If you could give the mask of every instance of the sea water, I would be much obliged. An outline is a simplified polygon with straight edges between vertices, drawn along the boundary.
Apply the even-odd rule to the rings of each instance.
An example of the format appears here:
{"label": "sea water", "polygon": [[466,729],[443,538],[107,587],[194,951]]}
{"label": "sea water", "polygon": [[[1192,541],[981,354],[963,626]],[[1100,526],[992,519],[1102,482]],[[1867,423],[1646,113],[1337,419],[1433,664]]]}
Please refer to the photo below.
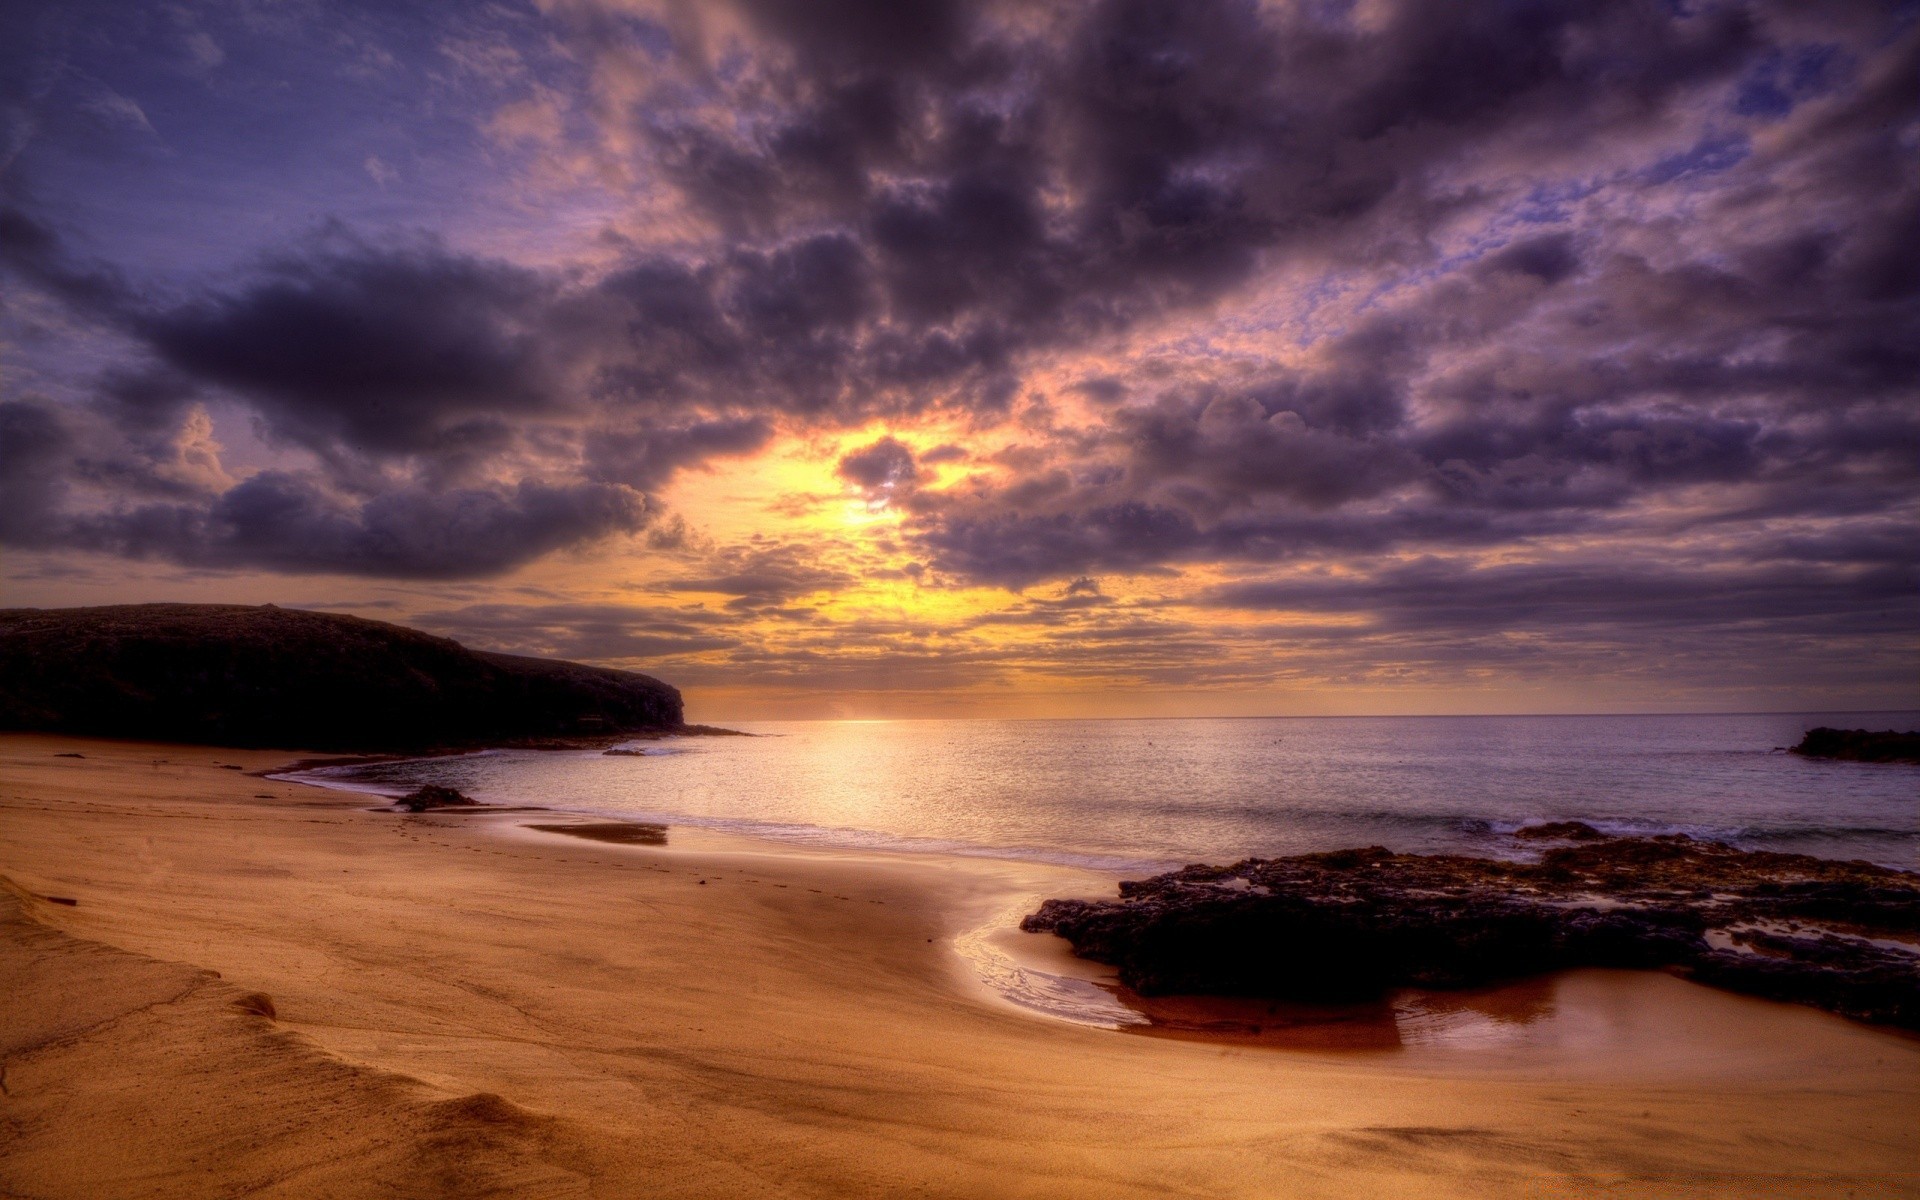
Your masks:
{"label": "sea water", "polygon": [[401,795],[424,781],[451,785],[486,803],[536,805],[597,816],[699,826],[805,843],[990,855],[1137,873],[1176,865],[1372,845],[1410,852],[1519,853],[1511,831],[1534,822],[1577,819],[1618,834],[1684,833],[1743,846],[1860,859],[1903,868],[1920,867],[1920,766],[1811,761],[1780,751],[1813,726],[1920,729],[1920,712],[1832,714],[1133,720],[938,720],[771,722],[739,725],[750,737],[684,737],[628,743],[637,756],[583,751],[499,751],[302,773],[310,781]]}
{"label": "sea water", "polygon": [[[506,750],[296,772],[306,782],[399,796],[428,781],[456,787],[482,802],[713,829],[818,846],[958,853],[1060,864],[1136,876],[1178,865],[1371,845],[1399,850],[1518,857],[1538,848],[1510,835],[1528,823],[1576,819],[1617,834],[1681,833],[1746,846],[1920,868],[1920,766],[1813,761],[1783,751],[1812,726],[1920,729],[1920,712],[1831,714],[1263,719],[825,721],[741,724],[750,737],[676,737],[625,743],[622,753]],[[1400,1048],[1559,1054],[1570,1046],[1639,1052],[1675,1043],[1667,1007],[1625,1004],[1605,980],[1582,973],[1527,985],[1542,993],[1520,1018],[1506,992],[1479,998],[1409,992],[1393,995],[1366,1031]],[[973,977],[1011,1004],[1055,1018],[1111,1028],[1146,1022],[1092,963],[1067,966],[1013,929],[1042,895],[1020,895],[953,943]],[[1307,1022],[1296,1031],[1309,1044],[1325,1031]]]}

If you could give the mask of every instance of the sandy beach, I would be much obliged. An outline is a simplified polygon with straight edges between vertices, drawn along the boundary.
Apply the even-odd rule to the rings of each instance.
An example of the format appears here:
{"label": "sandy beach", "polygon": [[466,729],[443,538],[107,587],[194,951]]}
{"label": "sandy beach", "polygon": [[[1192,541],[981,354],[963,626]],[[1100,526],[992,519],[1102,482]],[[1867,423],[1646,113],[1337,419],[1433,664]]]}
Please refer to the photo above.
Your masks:
{"label": "sandy beach", "polygon": [[1111,880],[1062,868],[1002,860],[806,850],[671,829],[666,846],[578,838],[524,827],[569,819],[541,813],[391,815],[359,796],[259,778],[297,752],[258,752],[0,735],[0,1084],[0,1194],[11,1196],[1275,1196],[1920,1196],[1920,1041],[1655,975],[1572,979],[1556,995],[1588,1015],[1557,1041],[1487,1050],[1308,1051],[1090,1029],[1017,1010],[979,983],[953,943],[1025,897],[1101,892]]}

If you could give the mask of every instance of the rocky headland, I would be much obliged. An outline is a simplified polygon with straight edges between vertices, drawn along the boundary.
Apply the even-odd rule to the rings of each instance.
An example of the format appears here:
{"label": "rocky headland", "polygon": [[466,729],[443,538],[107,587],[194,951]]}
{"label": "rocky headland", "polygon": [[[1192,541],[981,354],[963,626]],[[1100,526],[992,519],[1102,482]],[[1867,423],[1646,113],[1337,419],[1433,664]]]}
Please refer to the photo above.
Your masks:
{"label": "rocky headland", "polygon": [[1117,901],[1047,900],[1021,927],[1066,938],[1078,956],[1115,966],[1124,985],[1143,995],[1226,995],[1309,1002],[1368,1000],[1400,987],[1464,988],[1579,967],[1662,969],[1729,990],[1813,1006],[1866,1022],[1920,1030],[1920,875],[1861,862],[1745,850],[1683,836],[1611,837],[1576,822],[1542,831],[1556,844],[1532,861],[1398,854],[1379,847],[1186,868],[1141,881],[1122,882]]}
{"label": "rocky headland", "polygon": [[1790,748],[1792,753],[1811,758],[1853,761],[1920,764],[1920,731],[1899,732],[1894,730],[1874,731],[1862,729],[1844,730],[1820,726],[1807,732],[1800,743]]}
{"label": "rocky headland", "polygon": [[478,651],[410,628],[349,616],[262,606],[149,604],[89,608],[0,610],[0,729],[233,746],[270,746],[359,753],[432,751],[687,731],[678,689],[646,675],[561,661]]}

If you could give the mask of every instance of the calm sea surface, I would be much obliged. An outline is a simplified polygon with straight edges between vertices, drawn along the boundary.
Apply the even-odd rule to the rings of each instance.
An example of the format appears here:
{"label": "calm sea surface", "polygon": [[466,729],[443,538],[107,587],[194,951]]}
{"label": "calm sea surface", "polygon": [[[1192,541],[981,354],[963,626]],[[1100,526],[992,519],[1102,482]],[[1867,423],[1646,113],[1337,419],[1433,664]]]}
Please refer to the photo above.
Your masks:
{"label": "calm sea surface", "polygon": [[811,843],[986,854],[1122,870],[1376,844],[1407,851],[1513,852],[1512,829],[1541,820],[1578,819],[1618,833],[1684,832],[1743,845],[1920,867],[1920,767],[1814,762],[1775,752],[1814,726],[1920,729],[1920,712],[1863,714],[1183,720],[800,722],[747,724],[753,738],[690,738],[634,744],[645,756],[506,751],[307,773],[312,781],[398,794],[426,781],[450,784],[483,801],[721,829]]}

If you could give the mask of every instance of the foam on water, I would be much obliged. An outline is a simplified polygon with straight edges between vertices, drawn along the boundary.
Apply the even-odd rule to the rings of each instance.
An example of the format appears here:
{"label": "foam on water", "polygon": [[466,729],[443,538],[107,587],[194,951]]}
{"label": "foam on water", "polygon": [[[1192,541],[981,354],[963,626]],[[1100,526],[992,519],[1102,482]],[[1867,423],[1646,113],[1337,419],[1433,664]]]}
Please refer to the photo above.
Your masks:
{"label": "foam on water", "polygon": [[991,992],[1012,1005],[1043,1016],[1097,1028],[1117,1029],[1146,1024],[1148,1019],[1092,979],[1063,970],[1050,970],[1007,946],[1008,939],[1034,937],[1016,932],[1020,918],[1037,906],[1042,898],[1034,895],[1002,911],[986,922],[957,936],[953,948],[967,964],[973,976]]}

